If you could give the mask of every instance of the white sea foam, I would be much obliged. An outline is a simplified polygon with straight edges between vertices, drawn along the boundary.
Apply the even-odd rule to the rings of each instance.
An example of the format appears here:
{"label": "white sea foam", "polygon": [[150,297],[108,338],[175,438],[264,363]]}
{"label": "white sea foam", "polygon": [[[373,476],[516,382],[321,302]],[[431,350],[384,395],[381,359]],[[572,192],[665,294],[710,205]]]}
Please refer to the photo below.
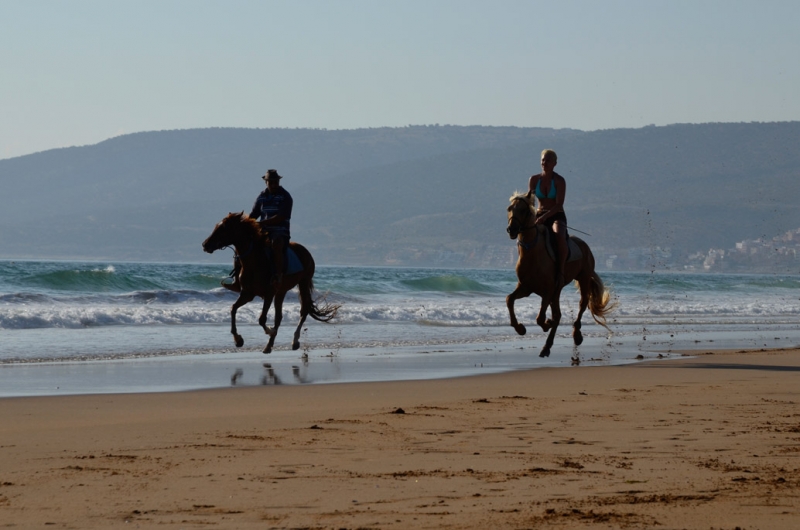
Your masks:
{"label": "white sea foam", "polygon": [[[219,279],[227,274],[229,266],[149,264],[80,264],[44,262],[22,264],[0,264],[0,337],[0,358],[23,358],[46,350],[51,357],[80,359],[87,355],[154,355],[230,347],[230,308],[237,295],[219,287]],[[307,321],[303,342],[316,348],[355,347],[517,340],[511,329],[504,296],[514,289],[515,279],[512,271],[436,271],[420,269],[319,268],[314,280],[320,292],[330,292],[329,302],[343,304],[333,326]],[[619,308],[609,316],[609,325],[617,336],[643,337],[659,326],[667,336],[707,329],[767,329],[772,325],[795,326],[800,318],[800,282],[794,277],[602,273],[608,285],[613,285]],[[263,347],[264,334],[256,324],[262,305],[259,299],[239,309],[237,321],[247,341]],[[534,322],[541,302],[537,295],[515,302],[517,317],[529,328],[529,341],[541,340]],[[563,292],[561,334],[567,336],[578,309],[578,294],[570,287]],[[293,328],[300,317],[296,294],[290,293],[284,305],[284,327]],[[608,332],[595,324],[587,311],[583,319],[585,334],[603,338]],[[278,347],[285,347],[291,331],[280,331]],[[84,339],[86,335],[105,337],[100,343]]]}
{"label": "white sea foam", "polygon": [[[231,300],[216,294],[199,296],[194,293],[170,292],[162,291],[118,297],[100,302],[96,296],[65,302],[41,301],[35,296],[24,297],[24,301],[0,302],[0,329],[79,328],[94,326],[140,325],[221,324],[228,322]],[[387,322],[422,323],[426,325],[457,326],[499,326],[508,324],[508,314],[505,302],[501,297],[482,296],[464,299],[419,296],[413,299],[383,300],[372,294],[369,300],[345,303],[340,310],[338,320],[342,324],[358,324]],[[614,316],[630,322],[646,322],[654,318],[690,318],[743,319],[791,318],[800,316],[800,300],[789,297],[748,297],[710,296],[688,300],[661,300],[621,295]],[[534,319],[539,309],[539,298],[533,297],[516,301],[515,309],[520,319]],[[257,320],[262,305],[260,300],[240,308],[238,318],[246,323]],[[578,305],[576,297],[568,297],[561,304],[564,319],[574,319]],[[299,306],[295,300],[287,300],[283,307],[285,319],[299,319]]]}

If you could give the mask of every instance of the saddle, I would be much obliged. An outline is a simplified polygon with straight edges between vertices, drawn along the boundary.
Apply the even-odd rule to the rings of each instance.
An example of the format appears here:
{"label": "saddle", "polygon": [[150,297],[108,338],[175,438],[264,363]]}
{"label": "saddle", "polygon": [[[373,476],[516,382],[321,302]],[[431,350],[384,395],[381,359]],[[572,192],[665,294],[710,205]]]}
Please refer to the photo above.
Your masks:
{"label": "saddle", "polygon": [[[284,274],[293,274],[298,273],[304,270],[302,263],[294,251],[288,244],[285,250],[284,269]],[[225,279],[220,283],[224,287],[235,292],[240,292],[238,274],[241,269],[241,262],[239,256],[234,256],[234,267],[229,274],[229,278],[234,279],[233,283],[225,283]],[[274,268],[271,248],[268,246],[264,248],[264,254],[266,258],[267,266],[266,275],[268,279],[273,277],[275,273]]]}
{"label": "saddle", "polygon": [[[558,262],[557,251],[557,242],[555,233],[548,229],[544,228],[547,253],[554,262]],[[567,234],[567,246],[568,252],[567,259],[567,263],[582,259],[583,255],[579,246],[574,242],[572,237]]]}

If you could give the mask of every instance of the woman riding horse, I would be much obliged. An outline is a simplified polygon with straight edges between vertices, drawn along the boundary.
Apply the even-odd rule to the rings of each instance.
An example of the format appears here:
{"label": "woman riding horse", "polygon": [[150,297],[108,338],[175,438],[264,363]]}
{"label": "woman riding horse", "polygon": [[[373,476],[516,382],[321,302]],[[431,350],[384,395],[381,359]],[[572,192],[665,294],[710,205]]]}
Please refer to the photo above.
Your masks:
{"label": "woman riding horse", "polygon": [[[512,239],[517,239],[519,256],[516,266],[518,281],[516,288],[506,299],[511,325],[521,336],[527,332],[525,326],[518,322],[514,312],[514,301],[534,293],[541,297],[541,306],[535,322],[545,331],[549,332],[545,345],[539,355],[543,357],[548,356],[561,318],[560,295],[563,285],[555,280],[556,261],[550,257],[547,248],[547,228],[536,220],[532,192],[525,194],[515,194],[509,199],[507,232]],[[588,306],[595,321],[606,328],[606,315],[614,308],[609,291],[595,271],[595,261],[589,246],[579,238],[572,236],[571,241],[575,243],[575,259],[564,264],[560,269],[566,281],[577,280],[580,291],[580,308],[576,319],[573,324],[573,337],[575,345],[581,345],[583,338],[580,330],[582,315]],[[546,313],[548,306],[551,311],[551,318],[547,320]]]}
{"label": "woman riding horse", "polygon": [[541,154],[541,173],[530,177],[529,182],[529,193],[533,193],[538,201],[538,208],[536,212],[536,224],[542,224],[550,229],[556,235],[558,262],[556,277],[558,284],[564,285],[564,270],[568,254],[567,243],[567,219],[563,208],[566,194],[566,183],[564,178],[554,171],[557,161],[557,153],[550,149],[544,149]]}

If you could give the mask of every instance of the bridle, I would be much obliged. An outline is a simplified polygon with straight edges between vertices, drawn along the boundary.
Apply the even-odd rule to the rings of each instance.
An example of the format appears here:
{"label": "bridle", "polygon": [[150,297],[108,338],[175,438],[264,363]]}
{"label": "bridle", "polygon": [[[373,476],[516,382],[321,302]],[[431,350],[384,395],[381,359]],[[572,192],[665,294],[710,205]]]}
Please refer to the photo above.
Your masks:
{"label": "bridle", "polygon": [[[250,241],[249,248],[245,251],[240,254],[237,254],[235,244],[221,244],[212,249],[208,249],[207,251],[214,252],[220,250],[231,249],[234,253],[234,260],[238,260],[244,258],[248,256],[254,251],[255,245],[253,241]],[[222,225],[229,230],[225,222],[227,219],[219,223],[215,229],[213,236]]]}
{"label": "bridle", "polygon": [[[535,228],[535,226],[526,226],[530,218],[533,214],[530,207],[522,197],[518,197],[513,200],[509,210],[513,212],[511,219],[507,228],[507,232],[512,238],[512,232],[514,232],[518,235],[527,230]],[[516,201],[524,201],[526,206],[525,211],[518,217],[512,203]]]}

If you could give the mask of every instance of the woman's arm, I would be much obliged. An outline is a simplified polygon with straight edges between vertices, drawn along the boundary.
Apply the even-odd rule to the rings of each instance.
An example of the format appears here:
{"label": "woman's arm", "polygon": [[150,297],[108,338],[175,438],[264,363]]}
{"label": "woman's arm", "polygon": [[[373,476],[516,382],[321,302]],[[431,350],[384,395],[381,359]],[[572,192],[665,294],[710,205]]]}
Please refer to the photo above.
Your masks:
{"label": "woman's arm", "polygon": [[541,175],[532,175],[529,179],[528,187],[529,191],[531,194],[535,194],[535,188],[537,183],[540,176]]}
{"label": "woman's arm", "polygon": [[540,208],[541,206],[540,200],[536,196],[535,190],[539,179],[541,175],[537,174],[538,175],[532,175],[529,179],[529,189],[528,191],[534,201],[533,203],[535,207],[538,203]]}

